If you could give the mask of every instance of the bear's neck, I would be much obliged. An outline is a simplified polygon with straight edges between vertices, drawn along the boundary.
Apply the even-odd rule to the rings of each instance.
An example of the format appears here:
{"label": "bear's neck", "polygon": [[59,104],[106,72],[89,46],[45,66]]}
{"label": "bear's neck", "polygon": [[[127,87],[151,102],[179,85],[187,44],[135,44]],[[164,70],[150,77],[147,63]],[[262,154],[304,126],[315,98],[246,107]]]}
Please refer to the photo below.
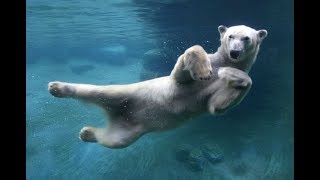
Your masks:
{"label": "bear's neck", "polygon": [[220,56],[219,60],[220,59],[221,66],[226,66],[235,68],[243,71],[247,73],[249,73],[250,70],[255,61],[259,50],[259,46],[258,45],[257,49],[250,54],[248,54],[246,58],[238,62],[235,62],[230,59],[227,52],[225,50],[222,46],[220,46],[215,54],[219,55]]}

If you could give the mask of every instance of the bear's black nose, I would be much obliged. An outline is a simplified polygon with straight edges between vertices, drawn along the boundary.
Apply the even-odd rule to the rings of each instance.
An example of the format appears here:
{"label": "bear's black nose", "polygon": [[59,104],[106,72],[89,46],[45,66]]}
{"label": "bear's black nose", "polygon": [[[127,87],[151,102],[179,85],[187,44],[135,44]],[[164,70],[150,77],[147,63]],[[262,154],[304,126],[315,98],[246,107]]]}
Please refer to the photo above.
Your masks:
{"label": "bear's black nose", "polygon": [[240,51],[238,50],[231,50],[230,53],[231,58],[236,59],[239,57],[240,53]]}

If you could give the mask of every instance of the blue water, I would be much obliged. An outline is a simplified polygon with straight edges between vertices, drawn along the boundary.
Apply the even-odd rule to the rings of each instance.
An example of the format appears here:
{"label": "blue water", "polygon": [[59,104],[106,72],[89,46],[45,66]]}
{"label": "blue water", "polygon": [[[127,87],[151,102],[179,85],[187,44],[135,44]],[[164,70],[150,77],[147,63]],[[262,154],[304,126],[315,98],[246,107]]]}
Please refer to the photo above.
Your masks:
{"label": "blue water", "polygon": [[[27,24],[26,33],[27,40],[26,79],[27,84],[26,95],[26,136],[27,140],[26,163],[27,179],[113,179],[117,180],[132,179],[198,179],[278,179],[289,180],[293,179],[293,146],[294,142],[293,131],[293,20],[293,1],[285,0],[274,0],[261,2],[253,0],[235,1],[227,0],[112,0],[70,1],[27,0],[26,19]],[[83,126],[105,126],[105,120],[102,112],[94,106],[69,99],[60,99],[52,97],[47,91],[47,83],[55,80],[79,83],[100,84],[122,84],[136,82],[169,74],[175,63],[177,57],[187,48],[198,43],[211,53],[219,47],[219,36],[217,28],[220,24],[228,26],[242,24],[258,29],[268,29],[268,37],[264,40],[257,60],[249,74],[253,81],[253,85],[249,93],[241,104],[223,116],[201,116],[177,129],[161,133],[152,133],[145,135],[128,148],[117,150],[108,149],[96,144],[84,143],[78,139],[78,133]],[[192,156],[194,160],[179,160],[176,153],[185,145]],[[205,156],[201,156],[202,146],[214,147]],[[207,159],[220,160],[213,164]]]}

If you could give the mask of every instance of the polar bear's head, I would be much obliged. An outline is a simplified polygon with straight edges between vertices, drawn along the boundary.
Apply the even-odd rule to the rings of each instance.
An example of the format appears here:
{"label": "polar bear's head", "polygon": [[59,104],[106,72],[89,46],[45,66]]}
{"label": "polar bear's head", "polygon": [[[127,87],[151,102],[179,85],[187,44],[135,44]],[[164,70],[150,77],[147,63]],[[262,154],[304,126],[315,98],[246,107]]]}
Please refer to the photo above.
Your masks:
{"label": "polar bear's head", "polygon": [[267,31],[263,29],[264,30],[256,30],[249,27],[243,25],[228,27],[221,25],[217,28],[220,33],[220,37],[221,45],[224,51],[233,62],[238,62],[251,57],[255,58],[259,50],[259,47],[262,41],[267,35]]}

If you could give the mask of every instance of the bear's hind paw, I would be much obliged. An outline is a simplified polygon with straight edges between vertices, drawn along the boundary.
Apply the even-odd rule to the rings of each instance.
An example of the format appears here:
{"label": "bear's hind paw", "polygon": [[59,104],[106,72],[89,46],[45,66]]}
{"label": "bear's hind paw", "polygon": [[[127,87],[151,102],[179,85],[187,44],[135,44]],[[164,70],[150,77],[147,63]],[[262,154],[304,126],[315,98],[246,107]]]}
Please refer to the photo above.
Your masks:
{"label": "bear's hind paw", "polygon": [[48,90],[53,96],[61,98],[65,97],[69,97],[74,94],[75,91],[73,87],[70,86],[66,83],[61,82],[57,81],[53,81],[55,82],[50,82],[48,85]]}
{"label": "bear's hind paw", "polygon": [[84,127],[80,130],[79,137],[80,139],[85,142],[97,142],[94,131],[95,131],[95,129],[91,127]]}

